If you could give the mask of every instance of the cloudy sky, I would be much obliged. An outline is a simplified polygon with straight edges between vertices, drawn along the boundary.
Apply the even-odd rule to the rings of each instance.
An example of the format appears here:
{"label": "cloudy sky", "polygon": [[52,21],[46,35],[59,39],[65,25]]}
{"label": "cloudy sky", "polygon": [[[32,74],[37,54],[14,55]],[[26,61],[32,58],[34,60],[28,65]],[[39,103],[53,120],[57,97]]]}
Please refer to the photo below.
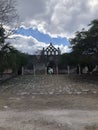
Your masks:
{"label": "cloudy sky", "polygon": [[87,27],[87,26],[93,19],[97,19],[98,17],[98,0],[17,0],[17,7],[16,7],[20,18],[19,19],[18,23],[20,27],[14,36],[16,37],[13,42],[15,47],[19,48],[18,49],[28,53],[33,54],[39,52],[44,47],[48,46],[51,41],[55,47],[58,47],[59,46],[62,52],[62,53],[71,51],[70,50],[69,47],[70,43],[69,43],[68,39],[74,36],[75,32],[82,29],[83,28]]}

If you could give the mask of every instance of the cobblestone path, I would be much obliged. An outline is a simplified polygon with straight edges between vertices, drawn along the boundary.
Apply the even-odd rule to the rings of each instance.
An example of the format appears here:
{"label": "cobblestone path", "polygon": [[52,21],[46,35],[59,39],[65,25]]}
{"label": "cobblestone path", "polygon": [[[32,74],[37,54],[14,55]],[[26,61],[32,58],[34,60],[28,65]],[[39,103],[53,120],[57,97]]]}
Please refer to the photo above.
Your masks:
{"label": "cobblestone path", "polygon": [[93,78],[90,79],[86,77],[84,77],[73,75],[42,75],[38,76],[28,75],[23,75],[25,76],[20,76],[12,79],[0,85],[0,130],[98,130],[98,94],[97,96],[98,90],[98,82],[97,80],[93,80]]}
{"label": "cobblestone path", "polygon": [[28,95],[33,94],[31,95],[37,94],[41,94],[39,95],[46,94],[51,94],[49,95],[58,94],[88,94],[86,93],[93,94],[97,94],[98,92],[98,82],[94,82],[91,80],[89,81],[85,79],[81,80],[83,79],[74,80],[72,76],[64,75],[42,75],[38,76],[28,75],[23,75],[25,76],[20,76],[10,80],[5,83],[2,84],[0,88],[0,93],[3,94],[21,95]]}

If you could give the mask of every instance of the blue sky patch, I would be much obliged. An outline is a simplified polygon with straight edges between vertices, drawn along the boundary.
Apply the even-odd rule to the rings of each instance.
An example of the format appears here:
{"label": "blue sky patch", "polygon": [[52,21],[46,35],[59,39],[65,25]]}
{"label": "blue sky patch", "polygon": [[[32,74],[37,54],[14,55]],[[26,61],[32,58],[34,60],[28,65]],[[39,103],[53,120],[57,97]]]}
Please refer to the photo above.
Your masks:
{"label": "blue sky patch", "polygon": [[61,45],[61,44],[65,45],[69,45],[70,44],[66,38],[67,37],[56,37],[58,38],[55,37],[53,38],[48,35],[49,34],[45,34],[43,33],[38,31],[38,29],[34,29],[30,28],[26,29],[22,27],[20,28],[17,30],[16,29],[16,34],[19,34],[25,36],[31,36],[35,38],[39,41],[42,42],[50,44],[48,43],[52,42],[54,44]]}

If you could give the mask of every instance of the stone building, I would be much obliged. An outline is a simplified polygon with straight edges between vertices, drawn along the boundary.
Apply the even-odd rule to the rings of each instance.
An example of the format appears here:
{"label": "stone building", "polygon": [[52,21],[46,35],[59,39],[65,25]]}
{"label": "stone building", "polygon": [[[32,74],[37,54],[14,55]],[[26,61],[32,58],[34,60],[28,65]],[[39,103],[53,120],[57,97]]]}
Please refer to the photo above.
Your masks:
{"label": "stone building", "polygon": [[59,72],[58,65],[59,57],[61,54],[61,52],[59,48],[55,48],[51,42],[50,44],[47,48],[43,48],[43,50],[42,50],[40,55],[30,55],[29,58],[27,66],[25,67],[25,71],[23,72],[36,75],[37,74],[50,74],[48,73],[58,74]]}

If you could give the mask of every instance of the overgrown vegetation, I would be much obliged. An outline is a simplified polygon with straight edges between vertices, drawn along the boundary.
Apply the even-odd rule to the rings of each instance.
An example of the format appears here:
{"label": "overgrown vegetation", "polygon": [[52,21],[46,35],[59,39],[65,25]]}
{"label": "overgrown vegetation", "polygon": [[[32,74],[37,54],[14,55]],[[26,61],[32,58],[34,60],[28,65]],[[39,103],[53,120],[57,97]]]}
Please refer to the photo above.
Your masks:
{"label": "overgrown vegetation", "polygon": [[26,54],[22,53],[12,46],[10,43],[6,42],[6,40],[11,34],[12,33],[11,30],[8,30],[4,28],[4,26],[11,22],[12,22],[12,21],[17,19],[17,15],[16,10],[14,6],[14,1],[12,0],[4,0],[0,1],[0,75],[3,75],[4,71],[8,69],[9,69],[13,70],[11,71],[15,73],[20,73],[22,66],[24,66],[25,65],[27,61],[27,57],[28,57]]}
{"label": "overgrown vegetation", "polygon": [[91,72],[93,68],[97,65],[98,65],[98,19],[95,19],[97,20],[93,20],[89,25],[88,24],[89,28],[88,30],[82,29],[81,31],[77,31],[74,38],[70,39],[71,46],[72,50],[72,52],[68,54],[63,54],[61,58],[61,62],[64,64],[69,65],[80,65],[82,69],[84,66],[88,66],[89,72]]}
{"label": "overgrown vegetation", "polygon": [[2,75],[5,70],[10,69],[15,73],[22,73],[18,71],[21,71],[22,66],[24,66],[27,62],[28,55],[21,52],[16,49],[12,46],[11,45],[10,43],[5,43],[5,39],[6,39],[4,31],[5,33],[5,31],[3,27],[0,27],[0,74]]}

